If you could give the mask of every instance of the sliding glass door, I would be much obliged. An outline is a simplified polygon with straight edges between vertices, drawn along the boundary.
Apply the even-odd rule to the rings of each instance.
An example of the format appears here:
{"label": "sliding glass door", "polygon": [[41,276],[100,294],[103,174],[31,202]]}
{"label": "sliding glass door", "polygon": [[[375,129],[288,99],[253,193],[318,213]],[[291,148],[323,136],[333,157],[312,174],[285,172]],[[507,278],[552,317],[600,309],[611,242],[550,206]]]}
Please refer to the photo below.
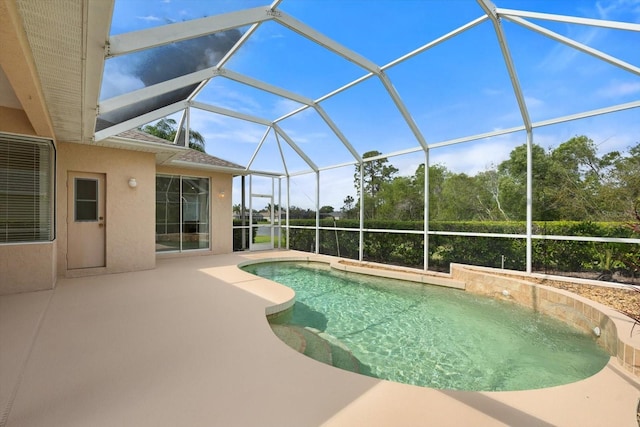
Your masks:
{"label": "sliding glass door", "polygon": [[156,178],[156,252],[173,251],[181,251],[199,249],[208,249],[210,240],[210,226],[209,216],[210,203],[209,178],[161,175]]}

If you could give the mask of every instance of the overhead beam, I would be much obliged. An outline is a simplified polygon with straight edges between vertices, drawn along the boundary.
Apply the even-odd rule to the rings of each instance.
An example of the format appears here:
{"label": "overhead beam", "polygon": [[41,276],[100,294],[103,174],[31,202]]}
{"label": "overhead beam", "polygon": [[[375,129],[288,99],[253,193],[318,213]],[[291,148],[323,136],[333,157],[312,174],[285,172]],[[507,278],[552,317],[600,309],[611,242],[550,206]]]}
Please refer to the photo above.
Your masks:
{"label": "overhead beam", "polygon": [[338,138],[351,154],[357,162],[361,162],[361,158],[359,154],[347,139],[338,127],[332,120],[326,112],[320,105],[316,104],[314,107],[317,112]]}
{"label": "overhead beam", "polygon": [[223,69],[219,71],[221,76],[245,85],[247,85],[266,92],[309,106],[313,104],[313,100],[278,87],[241,74],[228,69]]}
{"label": "overhead beam", "polygon": [[267,126],[271,126],[271,122],[265,119],[258,117],[250,115],[219,107],[214,106],[200,102],[194,101],[191,104],[192,107],[211,112],[234,118],[251,122]]}
{"label": "overhead beam", "polygon": [[104,114],[126,106],[136,102],[157,97],[174,90],[196,84],[213,77],[219,74],[217,67],[211,67],[165,81],[136,90],[123,95],[113,97],[102,101],[99,105],[99,113]]}
{"label": "overhead beam", "polygon": [[170,24],[158,27],[111,36],[108,42],[107,57],[113,57],[172,43],[207,35],[253,24],[273,19],[269,6],[265,6],[192,20]]}
{"label": "overhead beam", "polygon": [[524,126],[521,126],[493,131],[480,134],[470,135],[470,136],[453,139],[430,144],[428,148],[432,149],[447,146],[468,142],[504,135],[511,134],[516,132],[520,132],[526,130]]}
{"label": "overhead beam", "polygon": [[316,172],[319,170],[317,166],[298,146],[284,131],[278,124],[273,124],[273,129],[281,136],[282,136],[292,149],[305,161],[314,172]]}
{"label": "overhead beam", "polygon": [[249,170],[251,167],[261,148],[266,140],[266,139],[271,129],[269,126],[263,135],[255,150],[245,168],[245,169]]}
{"label": "overhead beam", "polygon": [[312,107],[313,106],[307,105],[303,105],[298,108],[285,114],[285,115],[279,117],[274,120],[273,123],[278,123],[301,112]]}
{"label": "overhead beam", "polygon": [[360,156],[324,110],[311,99],[307,98],[286,90],[254,79],[228,69],[220,70],[221,76],[232,80],[281,97],[303,104],[303,106],[293,111],[287,115],[274,121],[276,123],[300,112],[310,107],[314,108],[334,133],[351,153],[355,159],[360,159]]}
{"label": "overhead beam", "polygon": [[393,86],[389,78],[383,71],[379,76],[379,77],[391,98],[409,127],[422,148],[427,152],[428,147],[425,139],[418,127],[413,118],[404,104],[395,88]]}
{"label": "overhead beam", "polygon": [[316,104],[324,101],[360,83],[376,75],[376,73],[371,72],[337,89],[315,100]]}
{"label": "overhead beam", "polygon": [[531,121],[527,107],[514,64],[513,63],[504,32],[497,14],[495,5],[489,0],[477,0],[478,3],[490,19],[493,25],[498,41],[508,72],[512,86],[519,108],[525,127],[528,131],[531,130]]}
{"label": "overhead beam", "polygon": [[98,114],[98,103],[104,70],[105,41],[108,37],[111,23],[114,5],[114,1],[94,0],[88,0],[88,5],[83,8],[83,30],[82,81],[82,93],[81,120],[82,126],[80,138],[84,142],[88,142],[93,138]]}
{"label": "overhead beam", "polygon": [[381,67],[383,71],[407,60],[442,43],[474,27],[487,20],[488,16],[484,15],[448,33],[426,44],[415,50],[396,59]]}
{"label": "overhead beam", "polygon": [[97,142],[125,131],[136,128],[147,123],[155,121],[184,109],[188,107],[188,103],[185,101],[181,101],[144,114],[102,130],[95,133],[94,140]]}
{"label": "overhead beam", "polygon": [[579,120],[585,118],[592,117],[635,108],[640,108],[640,100],[627,103],[588,111],[556,118],[533,123],[534,128],[547,126],[570,121]]}
{"label": "overhead beam", "polygon": [[188,126],[188,120],[187,118],[189,109],[185,108],[182,113],[180,119],[178,123],[176,134],[173,141],[173,144],[178,145],[179,139],[182,133],[182,129],[186,126],[185,133],[184,146],[189,147],[187,135],[189,131]]}
{"label": "overhead beam", "polygon": [[320,33],[307,25],[280,11],[274,11],[274,17],[275,21],[306,38],[323,47],[333,52],[347,60],[373,73],[378,74],[380,70],[379,66],[371,61],[343,46],[326,36]]}
{"label": "overhead beam", "polygon": [[[216,69],[221,69],[255,32],[261,24],[261,22],[252,25],[245,33],[241,35],[240,39],[226,52],[216,65]],[[209,82],[211,78],[202,81],[195,90],[191,93],[187,99],[190,102],[194,100],[196,96],[200,93]],[[272,3],[270,10],[277,6],[280,1]]]}
{"label": "overhead beam", "polygon": [[[255,32],[264,21],[260,21],[253,24],[251,26],[240,38],[231,49],[227,51],[217,64],[218,68],[222,68],[231,58],[244,44]],[[269,12],[274,8],[275,1],[266,12],[269,16],[272,12]]]}
{"label": "overhead beam", "polygon": [[504,18],[515,17],[538,19],[565,23],[591,26],[621,30],[640,31],[640,24],[614,21],[561,15],[534,12],[497,8],[496,11],[497,15]]}
{"label": "overhead beam", "polygon": [[536,32],[573,48],[602,60],[610,64],[637,75],[640,75],[640,68],[605,53],[599,50],[595,49],[569,38],[537,25],[518,17],[507,16],[504,18]]}
{"label": "overhead beam", "polygon": [[277,132],[274,132],[274,134],[276,141],[277,146],[279,151],[285,174],[285,176],[289,177],[289,173],[285,157],[279,137]]}

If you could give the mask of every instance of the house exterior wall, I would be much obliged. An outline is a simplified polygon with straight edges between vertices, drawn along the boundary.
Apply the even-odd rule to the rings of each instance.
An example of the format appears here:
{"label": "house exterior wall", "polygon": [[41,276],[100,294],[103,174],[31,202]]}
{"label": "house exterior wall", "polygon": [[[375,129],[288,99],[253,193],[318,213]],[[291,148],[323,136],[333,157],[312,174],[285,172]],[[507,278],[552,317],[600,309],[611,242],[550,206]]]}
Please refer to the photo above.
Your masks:
{"label": "house exterior wall", "polygon": [[27,116],[23,110],[0,106],[0,131],[5,132],[25,135],[36,136],[36,134]]}
{"label": "house exterior wall", "polygon": [[[57,274],[57,240],[49,242],[40,242],[0,244],[0,295],[51,289],[55,286]],[[0,132],[4,132],[29,136],[38,136],[23,110],[9,108],[0,106]]]}
{"label": "house exterior wall", "polygon": [[[149,153],[61,142],[58,146],[57,190],[57,202],[58,270],[60,275],[73,276],[134,271],[155,268],[155,154]],[[68,235],[67,222],[71,219],[67,207],[68,187],[67,178],[69,172],[80,172],[104,174],[106,178],[106,211],[105,216],[106,246],[105,251],[106,263],[105,267],[76,270],[67,270],[67,257]],[[133,176],[138,184],[136,188],[130,188],[128,182]]]}
{"label": "house exterior wall", "polygon": [[[205,252],[216,254],[231,253],[233,250],[233,238],[232,199],[231,195],[232,189],[232,175],[184,168],[179,168],[163,166],[157,166],[157,174],[176,175],[202,177],[208,177],[210,180],[210,189],[211,211],[210,218],[211,234],[210,238],[211,244],[210,250]],[[186,255],[193,252],[187,251],[182,254]],[[219,196],[224,192],[224,197]],[[171,256],[171,254],[166,254],[166,256]]]}
{"label": "house exterior wall", "polygon": [[0,245],[0,296],[17,293],[51,289],[55,286],[56,276],[56,241],[52,242],[17,244],[6,244]]}

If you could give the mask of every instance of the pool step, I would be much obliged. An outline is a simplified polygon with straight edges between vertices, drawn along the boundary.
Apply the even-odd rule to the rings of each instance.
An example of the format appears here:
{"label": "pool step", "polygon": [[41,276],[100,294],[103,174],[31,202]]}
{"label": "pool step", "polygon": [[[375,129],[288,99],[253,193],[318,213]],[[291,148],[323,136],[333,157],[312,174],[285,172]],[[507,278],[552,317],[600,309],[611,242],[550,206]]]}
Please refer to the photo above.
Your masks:
{"label": "pool step", "polygon": [[332,355],[332,362],[333,366],[356,373],[360,373],[360,362],[344,344],[336,338],[323,332],[318,335],[328,341],[331,347]]}
{"label": "pool step", "polygon": [[332,351],[329,342],[324,339],[311,329],[298,327],[306,341],[306,347],[303,353],[307,356],[326,364],[333,365]]}
{"label": "pool step", "polygon": [[298,329],[290,327],[286,325],[272,324],[271,327],[273,331],[278,338],[284,342],[289,346],[300,353],[304,353],[306,348],[306,341],[304,336]]}
{"label": "pool step", "polygon": [[336,338],[328,334],[312,328],[305,328],[295,325],[271,324],[272,329],[279,338],[293,349],[323,363],[356,373],[360,372],[360,363],[345,345]]}

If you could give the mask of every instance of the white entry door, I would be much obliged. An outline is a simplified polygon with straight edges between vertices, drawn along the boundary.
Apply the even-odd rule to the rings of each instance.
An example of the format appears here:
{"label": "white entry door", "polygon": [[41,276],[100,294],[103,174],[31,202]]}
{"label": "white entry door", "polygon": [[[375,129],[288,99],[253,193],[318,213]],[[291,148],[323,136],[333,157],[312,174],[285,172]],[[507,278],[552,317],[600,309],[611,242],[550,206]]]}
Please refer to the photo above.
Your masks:
{"label": "white entry door", "polygon": [[73,269],[105,267],[105,174],[70,172],[68,178],[68,204],[67,269]]}

